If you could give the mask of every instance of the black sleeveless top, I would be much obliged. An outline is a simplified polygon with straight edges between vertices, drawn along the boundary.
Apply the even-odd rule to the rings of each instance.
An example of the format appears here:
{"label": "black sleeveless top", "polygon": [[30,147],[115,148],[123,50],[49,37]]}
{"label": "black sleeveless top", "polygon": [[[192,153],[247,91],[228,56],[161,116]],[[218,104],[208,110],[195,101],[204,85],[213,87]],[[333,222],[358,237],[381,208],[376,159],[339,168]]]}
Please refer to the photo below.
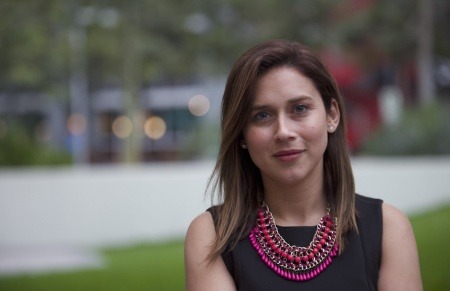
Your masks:
{"label": "black sleeveless top", "polygon": [[[359,234],[354,231],[348,234],[345,248],[342,254],[335,257],[327,269],[311,280],[302,282],[290,281],[279,276],[263,263],[247,237],[240,240],[234,249],[221,254],[226,266],[233,278],[238,290],[256,291],[275,290],[285,291],[294,290],[356,290],[360,291],[367,290],[377,290],[378,273],[381,259],[382,217],[382,200],[356,195],[357,222]],[[316,226],[285,227],[277,226],[280,234],[290,245],[307,246],[312,239],[316,230]],[[207,210],[212,214],[215,224],[217,221],[216,206]]]}

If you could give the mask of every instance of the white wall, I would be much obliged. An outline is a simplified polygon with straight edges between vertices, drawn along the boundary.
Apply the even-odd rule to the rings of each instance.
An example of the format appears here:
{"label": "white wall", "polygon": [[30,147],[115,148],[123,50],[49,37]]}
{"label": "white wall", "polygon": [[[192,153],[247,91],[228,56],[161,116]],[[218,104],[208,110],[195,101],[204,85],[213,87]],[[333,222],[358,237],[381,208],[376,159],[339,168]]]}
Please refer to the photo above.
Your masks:
{"label": "white wall", "polygon": [[[194,162],[129,166],[109,166],[78,168],[44,168],[9,170],[0,170],[0,248],[56,246],[105,246],[158,240],[175,237],[182,238],[191,220],[208,207],[209,201],[204,195],[205,185],[214,165],[210,160],[206,162]],[[367,196],[378,197],[410,214],[444,203],[450,203],[450,157],[438,158],[385,159],[365,158],[353,158],[353,164],[358,192]]]}

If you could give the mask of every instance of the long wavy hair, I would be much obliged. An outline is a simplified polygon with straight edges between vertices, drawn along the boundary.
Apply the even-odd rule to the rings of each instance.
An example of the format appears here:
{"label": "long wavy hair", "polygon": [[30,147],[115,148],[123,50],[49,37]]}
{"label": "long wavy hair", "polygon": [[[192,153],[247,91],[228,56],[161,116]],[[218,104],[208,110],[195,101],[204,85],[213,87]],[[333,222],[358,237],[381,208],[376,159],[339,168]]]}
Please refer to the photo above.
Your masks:
{"label": "long wavy hair", "polygon": [[272,40],[255,46],[242,55],[235,63],[228,77],[222,101],[221,124],[221,141],[217,161],[213,172],[209,180],[207,190],[212,192],[212,201],[220,204],[217,208],[216,237],[212,244],[208,260],[213,261],[224,252],[234,248],[238,241],[247,235],[255,221],[260,202],[264,190],[260,171],[252,161],[248,152],[240,147],[243,136],[243,131],[250,115],[251,107],[253,102],[256,82],[264,73],[276,67],[284,66],[294,68],[312,81],[320,94],[327,112],[331,109],[332,99],[336,100],[340,113],[340,123],[334,132],[328,134],[328,144],[324,154],[324,190],[333,215],[337,217],[337,238],[341,252],[345,246],[345,235],[352,229],[357,230],[356,220],[354,179],[351,166],[346,138],[346,120],[342,97],[334,79],[323,64],[315,54],[305,46],[299,43],[285,40]]}

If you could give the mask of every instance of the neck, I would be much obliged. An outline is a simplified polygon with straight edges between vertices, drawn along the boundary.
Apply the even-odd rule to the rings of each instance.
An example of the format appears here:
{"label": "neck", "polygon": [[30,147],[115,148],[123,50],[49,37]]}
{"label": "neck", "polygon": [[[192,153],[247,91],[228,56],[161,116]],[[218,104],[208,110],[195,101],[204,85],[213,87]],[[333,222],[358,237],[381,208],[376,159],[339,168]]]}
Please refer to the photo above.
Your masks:
{"label": "neck", "polygon": [[277,224],[281,226],[308,226],[316,225],[319,221],[321,217],[325,215],[327,206],[327,201],[325,193],[324,194],[322,179],[308,185],[302,184],[296,185],[292,185],[281,187],[278,185],[271,183],[264,184],[265,188],[265,194],[264,199],[270,210]]}

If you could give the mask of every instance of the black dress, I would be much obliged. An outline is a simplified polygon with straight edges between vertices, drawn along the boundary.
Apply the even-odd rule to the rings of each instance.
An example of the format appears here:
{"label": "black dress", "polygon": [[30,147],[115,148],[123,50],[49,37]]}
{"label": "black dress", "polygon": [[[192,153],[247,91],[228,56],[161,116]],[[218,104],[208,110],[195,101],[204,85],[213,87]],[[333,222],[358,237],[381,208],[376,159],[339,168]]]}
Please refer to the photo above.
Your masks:
{"label": "black dress", "polygon": [[[327,269],[311,280],[300,282],[287,280],[278,275],[263,263],[247,237],[240,240],[234,249],[223,254],[222,257],[235,283],[238,290],[258,291],[273,290],[281,291],[298,290],[377,290],[378,275],[381,257],[382,219],[381,200],[356,195],[356,205],[358,216],[357,220],[359,233],[352,232],[348,235],[346,248],[342,254],[335,257]],[[279,233],[290,245],[307,246],[312,239],[316,230],[316,226],[284,227],[277,226]],[[214,222],[218,221],[214,207],[207,210],[213,215]]]}

